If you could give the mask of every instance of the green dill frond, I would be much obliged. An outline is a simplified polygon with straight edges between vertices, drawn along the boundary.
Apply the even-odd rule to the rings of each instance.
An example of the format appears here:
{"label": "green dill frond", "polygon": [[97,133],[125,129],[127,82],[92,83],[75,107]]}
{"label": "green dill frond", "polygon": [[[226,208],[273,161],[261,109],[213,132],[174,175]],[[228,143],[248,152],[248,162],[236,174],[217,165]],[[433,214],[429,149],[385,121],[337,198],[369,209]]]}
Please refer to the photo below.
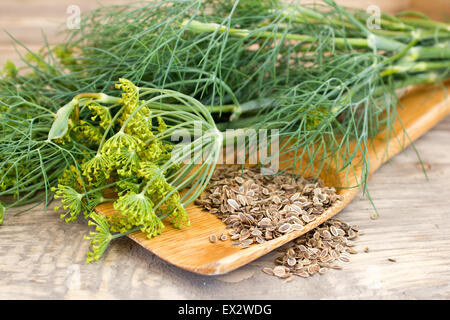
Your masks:
{"label": "green dill frond", "polygon": [[95,226],[95,232],[90,232],[89,235],[84,236],[84,239],[90,241],[90,249],[87,254],[86,262],[89,263],[94,261],[98,261],[105,251],[107,247],[113,238],[113,237],[110,231],[110,227],[108,223],[107,218],[95,212],[91,212],[89,215],[90,221],[87,223],[91,226]]}

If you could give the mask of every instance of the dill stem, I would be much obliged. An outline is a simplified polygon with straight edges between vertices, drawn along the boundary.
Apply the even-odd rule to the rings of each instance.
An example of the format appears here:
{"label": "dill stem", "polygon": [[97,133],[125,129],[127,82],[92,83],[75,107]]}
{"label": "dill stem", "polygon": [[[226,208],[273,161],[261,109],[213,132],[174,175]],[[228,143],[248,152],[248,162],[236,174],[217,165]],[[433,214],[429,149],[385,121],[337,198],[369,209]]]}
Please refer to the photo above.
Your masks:
{"label": "dill stem", "polygon": [[101,103],[110,104],[119,104],[121,103],[121,99],[116,97],[111,96],[101,93],[80,93],[75,96],[74,99],[78,102],[83,99],[91,99]]}
{"label": "dill stem", "polygon": [[446,41],[446,47],[427,47],[419,46],[413,47],[406,52],[405,60],[412,61],[416,61],[420,59],[428,59],[432,58],[437,59],[450,59],[450,43]]}
{"label": "dill stem", "polygon": [[[317,38],[312,36],[296,34],[274,32],[262,31],[252,31],[245,29],[229,28],[225,26],[213,23],[204,23],[194,20],[185,20],[182,25],[187,27],[186,29],[196,33],[211,33],[215,32],[222,33],[228,32],[230,35],[244,38],[248,37],[289,40],[299,41],[309,43],[313,43],[317,41]],[[369,48],[369,41],[364,38],[332,38],[337,47],[346,47],[349,45],[356,48]]]}
{"label": "dill stem", "polygon": [[445,61],[441,61],[437,62],[433,61],[425,61],[413,63],[405,62],[407,63],[400,63],[396,65],[387,68],[380,73],[382,77],[386,76],[400,73],[415,72],[419,72],[435,70],[447,68],[450,68],[450,60]]}
{"label": "dill stem", "polygon": [[134,228],[123,233],[116,233],[118,234],[111,235],[111,240],[114,239],[116,239],[127,235],[140,230],[141,228],[142,227],[137,227],[135,228]]}
{"label": "dill stem", "polygon": [[117,120],[119,116],[125,108],[125,106],[122,106],[117,112],[111,120],[104,132],[104,133],[98,147],[97,155],[100,155],[101,150],[104,143],[109,132]]}
{"label": "dill stem", "polygon": [[[162,103],[152,102],[147,105],[151,108],[163,110],[178,110],[191,112],[192,108],[191,107],[180,104],[172,104]],[[209,111],[211,113],[234,112],[239,109],[239,106],[232,104],[230,105],[214,106],[206,107]]]}
{"label": "dill stem", "polygon": [[[98,191],[101,191],[108,188],[115,186],[118,183],[116,182],[112,182],[112,183],[105,185],[102,186],[85,192],[83,193],[86,195],[94,193]],[[131,179],[131,178],[127,179],[123,179],[120,181],[125,181]]]}
{"label": "dill stem", "polygon": [[426,28],[430,28],[434,29],[443,30],[449,33],[450,33],[450,24],[448,23],[426,19],[407,17],[398,17],[396,18],[407,24],[417,27]]}

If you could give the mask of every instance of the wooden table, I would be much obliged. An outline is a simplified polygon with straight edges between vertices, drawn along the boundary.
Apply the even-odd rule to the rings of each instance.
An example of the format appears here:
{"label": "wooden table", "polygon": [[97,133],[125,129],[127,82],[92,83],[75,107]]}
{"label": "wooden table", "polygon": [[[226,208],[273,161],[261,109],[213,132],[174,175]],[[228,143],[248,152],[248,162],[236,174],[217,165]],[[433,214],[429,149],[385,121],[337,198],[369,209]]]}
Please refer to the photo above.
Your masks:
{"label": "wooden table", "polygon": [[[12,216],[19,210],[9,212],[0,228],[0,299],[83,299],[248,299],[450,299],[450,116],[416,142],[416,146],[428,170],[429,181],[425,179],[414,150],[410,147],[380,169],[368,182],[369,190],[380,213],[379,220],[370,220],[373,209],[368,200],[361,195],[337,217],[359,226],[365,233],[356,242],[359,253],[340,271],[330,270],[327,274],[306,279],[298,278],[288,283],[262,273],[260,268],[272,265],[277,252],[271,253],[244,267],[226,275],[210,277],[196,275],[169,265],[128,239],[119,239],[113,243],[100,262],[87,265],[85,259],[88,242],[81,239],[89,229],[84,220],[66,225],[50,207],[46,213],[42,205],[20,216]],[[53,32],[54,28],[65,19],[67,5],[77,3],[84,11],[96,5],[93,1],[82,0],[72,1],[29,0],[18,2],[0,3],[0,29],[8,29],[33,49],[39,48],[42,43],[39,33],[41,27],[47,32]],[[8,38],[0,34],[0,63],[16,56]],[[102,1],[107,3],[120,1]]]}

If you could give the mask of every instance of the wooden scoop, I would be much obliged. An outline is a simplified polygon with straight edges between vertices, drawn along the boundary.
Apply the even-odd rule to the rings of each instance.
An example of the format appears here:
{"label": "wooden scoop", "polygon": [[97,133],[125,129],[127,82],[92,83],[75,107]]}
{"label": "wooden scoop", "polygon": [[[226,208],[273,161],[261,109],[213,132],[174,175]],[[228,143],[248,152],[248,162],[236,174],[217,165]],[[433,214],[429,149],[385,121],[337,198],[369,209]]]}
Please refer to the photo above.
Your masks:
{"label": "wooden scoop", "polygon": [[[301,231],[292,232],[283,236],[261,244],[254,244],[247,248],[233,247],[230,240],[210,244],[209,237],[212,233],[218,235],[226,232],[225,225],[215,216],[192,204],[186,208],[190,216],[191,226],[178,230],[167,224],[161,235],[148,240],[142,232],[136,232],[127,236],[148,250],[164,260],[181,268],[198,274],[213,275],[227,273],[252,261],[315,228],[341,211],[359,192],[358,188],[337,190],[344,199],[325,211],[321,216],[305,226]],[[413,89],[402,98],[398,111],[401,121],[397,120],[394,126],[393,134],[387,140],[386,132],[382,132],[375,137],[373,146],[369,147],[370,175],[385,162],[426,132],[450,112],[450,100],[443,88],[421,86]],[[321,176],[326,185],[338,187],[355,186],[362,168],[358,158],[353,161],[356,172],[355,176],[344,177],[344,172],[338,173],[330,169],[324,170]],[[96,207],[96,211],[106,215],[111,215],[114,211],[112,203],[105,203]],[[450,93],[450,84],[447,82],[446,89]]]}

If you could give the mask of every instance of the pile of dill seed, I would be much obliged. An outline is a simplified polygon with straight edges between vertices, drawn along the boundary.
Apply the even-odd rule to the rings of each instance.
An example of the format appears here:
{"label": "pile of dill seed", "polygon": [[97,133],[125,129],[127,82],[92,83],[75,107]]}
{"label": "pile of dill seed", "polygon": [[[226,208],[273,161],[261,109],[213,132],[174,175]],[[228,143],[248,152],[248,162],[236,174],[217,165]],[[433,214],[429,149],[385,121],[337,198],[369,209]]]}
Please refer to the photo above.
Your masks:
{"label": "pile of dill seed", "polygon": [[[289,174],[279,175],[261,175],[259,167],[243,168],[239,166],[224,166],[216,169],[212,178],[202,197],[196,203],[222,220],[226,225],[228,232],[220,235],[212,234],[209,238],[210,242],[226,241],[230,238],[233,246],[238,246],[246,248],[253,244],[259,244],[295,231],[300,231],[319,217],[329,208],[339,201],[340,197],[334,188],[326,186],[320,179],[297,177]],[[356,253],[351,242],[358,237],[358,229],[336,218],[327,221],[318,227],[299,237],[286,249],[282,250],[283,254],[274,261],[278,265],[273,268],[267,267],[263,269],[265,273],[289,280],[295,275],[306,278],[314,274],[323,274],[329,269],[338,269],[342,268],[337,262],[349,262],[349,254]]]}

